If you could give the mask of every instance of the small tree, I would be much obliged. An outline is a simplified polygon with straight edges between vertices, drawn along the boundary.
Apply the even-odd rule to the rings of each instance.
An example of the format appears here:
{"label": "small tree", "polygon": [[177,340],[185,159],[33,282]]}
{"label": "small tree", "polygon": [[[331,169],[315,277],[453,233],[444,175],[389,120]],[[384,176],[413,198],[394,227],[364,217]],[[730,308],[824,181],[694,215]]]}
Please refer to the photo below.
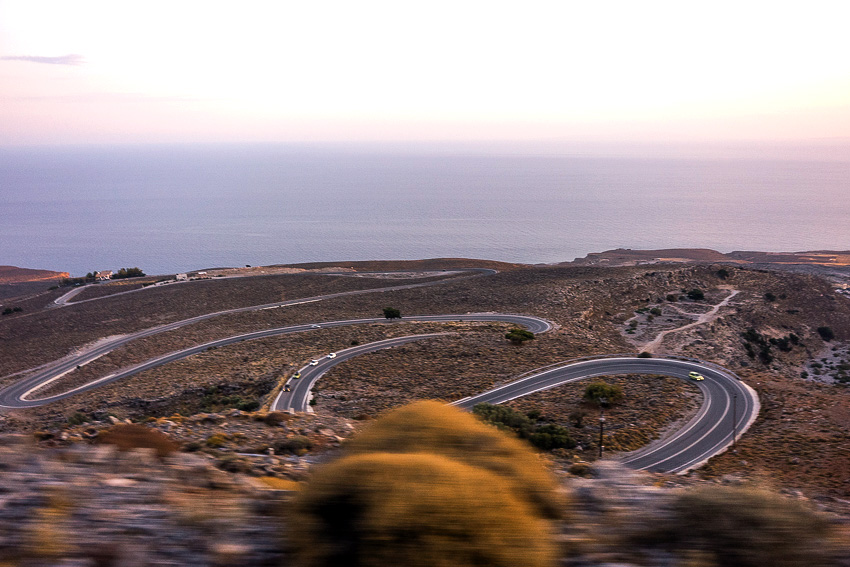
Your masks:
{"label": "small tree", "polygon": [[584,409],[580,408],[572,412],[569,416],[570,420],[576,428],[580,429],[584,427],[584,420],[587,416],[587,413]]}
{"label": "small tree", "polygon": [[692,300],[697,301],[702,301],[705,297],[704,292],[697,288],[695,288],[687,292],[687,297]]}
{"label": "small tree", "polygon": [[533,340],[536,338],[532,332],[522,329],[516,328],[509,331],[505,336],[509,340],[514,344],[520,345],[529,340]]}
{"label": "small tree", "polygon": [[516,411],[507,406],[484,403],[480,403],[473,406],[473,414],[487,422],[516,431],[519,436],[524,438],[528,436],[533,426],[532,420],[526,415]]}
{"label": "small tree", "polygon": [[391,307],[385,307],[383,310],[384,317],[387,319],[401,319],[401,313],[399,309]]}
{"label": "small tree", "polygon": [[113,274],[113,279],[122,279],[136,277],[142,277],[146,275],[141,269],[137,267],[132,268],[123,268],[119,269],[117,273]]}
{"label": "small tree", "polygon": [[613,385],[602,382],[594,382],[585,387],[584,399],[597,405],[607,405],[616,403],[622,400],[624,396],[622,389],[619,385]]}

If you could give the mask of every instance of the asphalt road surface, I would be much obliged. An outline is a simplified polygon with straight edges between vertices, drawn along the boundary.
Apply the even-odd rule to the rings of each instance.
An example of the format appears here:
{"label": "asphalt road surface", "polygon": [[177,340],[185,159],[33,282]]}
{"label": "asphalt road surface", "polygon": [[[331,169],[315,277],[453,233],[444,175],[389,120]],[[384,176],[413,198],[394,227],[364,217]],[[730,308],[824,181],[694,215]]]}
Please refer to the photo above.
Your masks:
{"label": "asphalt road surface", "polygon": [[[39,406],[66,398],[168,363],[200,353],[208,349],[250,340],[284,334],[304,332],[317,329],[386,322],[386,318],[369,318],[296,325],[263,330],[220,339],[157,357],[116,373],[108,375],[78,387],[50,397],[33,399],[29,397],[33,392],[71,372],[81,365],[89,362],[140,336],[148,336],[155,333],[148,330],[105,343],[82,355],[66,358],[61,362],[23,379],[0,391],[0,407],[11,408],[22,408]],[[543,333],[551,328],[550,323],[539,318],[519,315],[484,313],[480,314],[429,315],[405,317],[400,320],[410,322],[430,322],[473,321],[482,322],[495,321],[512,323],[523,326],[535,333]],[[156,332],[165,327],[175,328],[188,324],[186,320],[155,328]],[[305,401],[302,405],[292,406],[299,410],[307,406]]]}
{"label": "asphalt road surface", "polygon": [[696,415],[680,429],[668,436],[640,450],[626,455],[620,460],[630,468],[649,471],[683,473],[700,466],[711,457],[723,451],[753,423],[759,411],[758,395],[732,373],[717,366],[699,362],[659,358],[615,357],[580,361],[539,372],[481,394],[455,402],[455,406],[468,409],[479,403],[497,404],[574,381],[604,375],[644,374],[669,376],[689,380],[688,373],[694,371],[704,375],[705,381],[693,381],[704,393],[703,403]]}

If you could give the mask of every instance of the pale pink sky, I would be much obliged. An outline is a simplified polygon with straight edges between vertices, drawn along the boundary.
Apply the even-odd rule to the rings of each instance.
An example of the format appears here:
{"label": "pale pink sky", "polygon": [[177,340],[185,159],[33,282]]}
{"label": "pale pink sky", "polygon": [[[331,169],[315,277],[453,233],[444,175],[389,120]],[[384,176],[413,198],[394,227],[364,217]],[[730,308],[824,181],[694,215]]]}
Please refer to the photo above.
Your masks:
{"label": "pale pink sky", "polygon": [[281,1],[77,1],[0,0],[0,145],[163,142],[429,140],[550,140],[608,142],[748,141],[850,139],[850,2],[647,2],[529,1],[517,2]]}

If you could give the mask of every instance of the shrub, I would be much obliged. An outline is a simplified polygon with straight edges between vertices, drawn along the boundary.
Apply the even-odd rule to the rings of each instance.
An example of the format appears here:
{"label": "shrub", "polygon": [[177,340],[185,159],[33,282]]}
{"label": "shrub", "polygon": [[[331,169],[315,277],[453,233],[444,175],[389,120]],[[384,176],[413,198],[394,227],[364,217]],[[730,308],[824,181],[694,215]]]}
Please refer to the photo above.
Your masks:
{"label": "shrub", "polygon": [[622,389],[619,385],[613,385],[598,381],[590,384],[586,386],[583,397],[586,400],[597,405],[605,405],[614,404],[622,400],[624,396]]}
{"label": "shrub", "polygon": [[291,420],[294,417],[284,412],[270,412],[263,418],[266,424],[271,426],[275,426],[280,424]]}
{"label": "shrub", "polygon": [[504,405],[497,405],[485,403],[481,403],[476,405],[473,409],[473,414],[485,421],[498,426],[502,426],[514,430],[522,437],[527,437],[533,425],[531,418]]}
{"label": "shrub", "polygon": [[529,437],[529,441],[537,448],[548,451],[555,449],[564,448],[570,449],[575,447],[576,443],[567,429],[561,426],[552,424],[547,424],[536,429]]}
{"label": "shrub", "polygon": [[769,302],[773,302],[777,299],[775,295],[770,292],[768,292],[764,294],[764,299]]}
{"label": "shrub", "polygon": [[556,550],[545,522],[535,516],[533,507],[516,495],[511,484],[494,472],[436,454],[418,453],[367,453],[345,457],[319,470],[297,497],[294,505],[296,520],[292,525],[293,542],[301,566],[314,567],[346,565],[376,567],[403,565],[411,567],[452,566],[548,566],[553,564]]}
{"label": "shrub", "polygon": [[206,438],[205,443],[208,447],[215,448],[219,448],[224,446],[227,442],[229,438],[225,433],[218,432],[211,435]]}
{"label": "shrub", "polygon": [[642,351],[636,356],[639,358],[652,358],[652,354],[646,351]]}
{"label": "shrub", "polygon": [[801,565],[820,567],[834,564],[829,543],[830,529],[826,521],[799,503],[761,490],[715,486],[695,489],[681,495],[671,504],[671,517],[656,529],[653,539],[661,546],[670,545],[676,550],[685,552],[695,550],[705,551],[714,561],[710,563],[722,567],[761,567],[767,565],[778,567],[795,567]]}
{"label": "shrub", "polygon": [[112,275],[112,279],[120,279],[136,277],[144,277],[145,273],[138,267],[132,268],[122,268]]}
{"label": "shrub", "polygon": [[828,342],[834,339],[835,335],[833,331],[830,327],[826,326],[817,327],[817,331],[823,340]]}
{"label": "shrub", "polygon": [[654,307],[650,309],[649,313],[654,316],[661,316],[662,312],[661,308],[657,307]]}
{"label": "shrub", "polygon": [[535,423],[541,416],[540,410],[533,410],[527,414],[523,414],[505,406],[482,403],[476,405],[473,409],[473,414],[485,421],[501,428],[510,429],[522,438],[526,439],[534,446],[541,450],[548,451],[558,448],[571,448],[576,445],[567,429],[557,425],[547,424],[535,428]]}
{"label": "shrub", "polygon": [[89,421],[90,421],[89,417],[84,414],[80,412],[76,412],[66,419],[69,425],[80,425]]}
{"label": "shrub", "polygon": [[122,451],[138,448],[146,448],[155,449],[156,453],[160,458],[170,455],[178,449],[179,445],[166,434],[160,431],[138,424],[118,424],[99,434],[97,438],[98,443],[114,445]]}
{"label": "shrub", "polygon": [[666,301],[671,302],[677,302],[678,298],[676,295],[672,294],[668,294],[667,296],[666,294]]}
{"label": "shrub", "polygon": [[575,476],[588,477],[592,476],[592,466],[589,462],[581,461],[571,465],[568,470],[569,473],[575,475]]}
{"label": "shrub", "polygon": [[717,275],[719,278],[724,280],[728,278],[730,274],[728,270],[724,268],[722,268],[717,271]]}
{"label": "shrub", "polygon": [[434,401],[421,401],[392,410],[370,424],[347,444],[347,450],[354,454],[377,452],[408,453],[430,452],[448,457],[469,465],[485,469],[504,479],[511,487],[519,499],[529,503],[541,517],[559,517],[562,508],[553,479],[527,445],[479,421],[473,416],[453,407]]}
{"label": "shrub", "polygon": [[705,297],[704,292],[697,288],[695,288],[687,292],[687,297],[692,300],[697,301],[703,300]]}
{"label": "shrub", "polygon": [[580,429],[584,427],[584,420],[587,416],[587,413],[584,409],[580,408],[574,411],[569,415],[569,419],[573,424],[576,428]]}
{"label": "shrub", "polygon": [[274,443],[274,448],[276,453],[291,453],[301,455],[313,448],[312,442],[307,436],[296,435]]}
{"label": "shrub", "polygon": [[505,338],[509,340],[514,344],[519,345],[529,340],[534,340],[535,338],[534,334],[531,332],[523,329],[515,328],[506,333]]}
{"label": "shrub", "polygon": [[259,409],[260,405],[259,401],[255,400],[243,400],[234,405],[235,408],[246,412],[250,412]]}
{"label": "shrub", "polygon": [[385,307],[383,310],[383,314],[386,319],[397,319],[401,318],[401,313],[399,309],[391,307]]}

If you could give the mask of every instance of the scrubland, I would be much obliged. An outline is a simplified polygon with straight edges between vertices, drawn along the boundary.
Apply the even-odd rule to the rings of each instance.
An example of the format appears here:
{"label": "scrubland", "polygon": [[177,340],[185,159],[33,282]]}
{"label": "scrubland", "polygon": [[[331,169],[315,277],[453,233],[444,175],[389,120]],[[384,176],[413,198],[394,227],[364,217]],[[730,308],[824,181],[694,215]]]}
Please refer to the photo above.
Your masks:
{"label": "scrubland", "polygon": [[[325,556],[301,553],[314,537],[325,538],[343,525],[305,530],[319,520],[294,520],[290,513],[323,507],[298,498],[377,499],[356,512],[370,518],[383,509],[420,518],[407,529],[380,535],[399,523],[362,520],[377,541],[395,541],[399,547],[374,553],[383,563],[402,561],[418,541],[429,549],[463,541],[515,517],[516,534],[495,533],[484,545],[492,556],[460,551],[453,562],[424,553],[421,564],[517,564],[510,544],[501,557],[498,544],[522,533],[540,544],[525,563],[577,565],[633,564],[638,565],[847,565],[840,553],[850,519],[850,390],[847,385],[850,301],[819,276],[711,264],[658,264],[626,267],[561,266],[553,267],[506,266],[497,275],[458,279],[430,287],[341,297],[278,309],[221,316],[135,342],[75,371],[50,387],[57,390],[179,348],[250,330],[317,321],[380,316],[384,306],[397,307],[403,315],[496,311],[535,315],[553,321],[555,329],[519,346],[505,339],[508,326],[496,324],[416,324],[394,322],[309,332],[224,346],[48,406],[0,413],[3,450],[0,565],[188,565],[289,564],[335,564]],[[598,408],[582,400],[583,385],[568,385],[509,403],[514,410],[571,431],[576,447],[500,457],[506,463],[532,463],[550,477],[551,510],[516,494],[516,481],[491,478],[470,463],[455,464],[457,451],[409,449],[370,443],[366,432],[389,410],[420,399],[450,401],[505,382],[534,368],[581,356],[640,351],[662,331],[668,331],[654,353],[696,357],[729,367],[760,394],[761,415],[734,448],[685,476],[633,473],[608,460],[596,462]],[[213,311],[350,290],[397,285],[399,280],[310,274],[283,274],[193,282],[100,298],[61,308],[45,308],[59,292],[27,297],[23,312],[0,319],[0,380],[6,385],[26,371],[99,339]],[[620,376],[605,379],[624,388],[624,399],[606,410],[606,449],[632,450],[669,431],[694,412],[700,400],[692,384],[672,378]],[[263,409],[275,387],[309,359],[358,343],[437,330],[449,334],[346,361],[317,382],[313,415],[269,414]],[[106,443],[110,429],[127,420],[168,437],[158,446],[119,452]],[[405,263],[357,264],[356,269],[440,269],[437,260],[417,267]],[[414,487],[394,488],[378,500],[374,488],[409,477],[419,478]],[[710,320],[679,331],[734,292],[738,293]],[[397,427],[404,438],[433,418],[413,416]],[[458,532],[413,536],[419,530],[433,530],[431,523],[460,526]],[[458,484],[457,508],[438,508],[452,484]],[[348,490],[322,483],[352,477]],[[351,538],[333,552],[361,549]],[[503,501],[481,500],[485,485]],[[704,291],[704,299],[688,298],[693,289]],[[99,521],[97,510],[112,510]]]}

